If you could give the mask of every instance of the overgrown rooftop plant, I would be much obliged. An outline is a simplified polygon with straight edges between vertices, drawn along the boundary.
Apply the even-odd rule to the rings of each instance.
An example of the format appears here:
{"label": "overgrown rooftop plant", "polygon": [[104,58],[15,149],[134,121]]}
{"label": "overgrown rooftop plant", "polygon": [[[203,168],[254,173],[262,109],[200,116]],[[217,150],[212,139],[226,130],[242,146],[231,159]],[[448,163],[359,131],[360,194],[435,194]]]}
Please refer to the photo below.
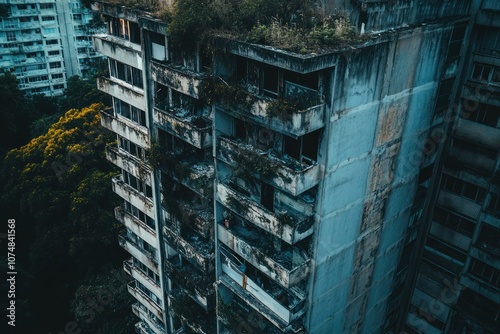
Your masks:
{"label": "overgrown rooftop plant", "polygon": [[168,32],[173,44],[187,51],[206,44],[210,37],[219,35],[260,44],[268,45],[290,51],[303,53],[320,52],[344,47],[351,44],[357,43],[363,40],[359,35],[347,16],[340,13],[334,16],[324,17],[317,8],[314,0],[211,0],[203,1],[197,0],[176,0],[173,6],[163,18],[169,23]]}

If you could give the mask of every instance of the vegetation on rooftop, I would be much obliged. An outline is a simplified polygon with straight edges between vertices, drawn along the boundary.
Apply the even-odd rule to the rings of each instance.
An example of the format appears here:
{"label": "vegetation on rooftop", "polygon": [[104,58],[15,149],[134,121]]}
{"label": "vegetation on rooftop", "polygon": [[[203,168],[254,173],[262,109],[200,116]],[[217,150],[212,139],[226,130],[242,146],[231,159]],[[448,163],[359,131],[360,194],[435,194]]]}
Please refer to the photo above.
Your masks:
{"label": "vegetation on rooftop", "polygon": [[334,16],[324,17],[316,6],[314,0],[276,0],[272,1],[260,0],[212,0],[208,1],[190,0],[177,0],[171,8],[165,11],[163,18],[169,23],[168,32],[172,42],[183,50],[190,51],[207,43],[213,37],[221,34],[255,43],[268,45],[295,52],[308,53],[344,47],[362,40],[346,15],[341,13]]}

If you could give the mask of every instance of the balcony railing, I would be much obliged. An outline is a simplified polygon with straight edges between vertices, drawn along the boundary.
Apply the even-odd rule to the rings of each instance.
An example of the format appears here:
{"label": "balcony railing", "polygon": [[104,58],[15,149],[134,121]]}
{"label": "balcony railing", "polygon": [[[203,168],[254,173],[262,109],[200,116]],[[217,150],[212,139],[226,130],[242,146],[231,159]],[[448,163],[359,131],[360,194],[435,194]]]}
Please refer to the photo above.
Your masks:
{"label": "balcony railing", "polygon": [[309,260],[304,252],[295,247],[291,249],[284,250],[279,252],[270,250],[273,241],[254,230],[248,229],[240,225],[230,225],[229,229],[222,224],[218,224],[218,240],[256,267],[268,276],[286,288],[295,285],[307,277],[309,273]]}
{"label": "balcony railing", "polygon": [[211,334],[217,332],[215,321],[215,316],[214,312],[204,312],[195,301],[190,298],[180,289],[175,289],[170,291],[168,298],[169,298],[170,311],[181,319],[183,324],[193,332],[199,334]]}
{"label": "balcony railing", "polygon": [[[256,309],[269,320],[280,327],[284,327],[289,325],[305,313],[305,294],[297,289],[293,289],[287,290],[287,293],[280,289],[276,290],[257,283],[253,278],[248,276],[241,268],[238,262],[234,262],[232,256],[221,253],[221,262],[223,283],[227,284],[230,289]],[[263,305],[267,310],[262,310]]]}
{"label": "balcony railing", "polygon": [[455,131],[455,136],[469,141],[473,143],[481,144],[483,146],[495,149],[500,149],[500,129],[491,127],[483,124],[460,118],[457,124],[457,127]]}
{"label": "balcony railing", "polygon": [[112,114],[108,111],[101,111],[100,113],[102,126],[123,137],[144,148],[150,148],[149,130],[145,127],[139,125],[123,117],[118,117]]}
{"label": "balcony railing", "polygon": [[322,128],[325,124],[325,107],[323,103],[308,107],[309,108],[299,109],[292,111],[288,110],[278,113],[274,113],[270,112],[270,106],[274,103],[273,99],[257,96],[253,96],[254,101],[249,107],[243,104],[239,105],[232,105],[222,104],[222,108],[228,113],[237,117],[242,117],[247,118],[267,128],[296,137],[301,136]]}
{"label": "balcony railing", "polygon": [[146,275],[138,268],[134,266],[132,259],[123,261],[124,271],[142,284],[148,289],[156,295],[162,297],[163,293],[161,288],[158,283],[154,281]]}
{"label": "balcony railing", "polygon": [[123,206],[116,206],[115,209],[115,218],[125,226],[132,231],[137,235],[150,244],[156,244],[156,231],[145,223],[124,210]]}
{"label": "balcony railing", "polygon": [[139,44],[131,43],[130,41],[110,35],[104,34],[92,35],[92,39],[94,50],[101,53],[113,59],[119,59],[121,62],[139,69],[142,65],[141,60],[141,45]]}
{"label": "balcony railing", "polygon": [[201,86],[204,80],[209,76],[205,74],[202,74],[179,67],[176,67],[169,64],[160,63],[156,61],[151,62],[152,79],[157,82],[170,87],[177,91],[194,98],[199,98],[200,96]]}
{"label": "balcony railing", "polygon": [[220,203],[253,224],[278,237],[289,244],[293,244],[311,235],[313,231],[313,221],[311,216],[298,212],[292,212],[290,207],[290,212],[282,213],[275,213],[265,208],[250,198],[245,196],[231,188],[226,184],[218,182],[216,192]]}
{"label": "balcony railing", "polygon": [[165,241],[204,272],[207,273],[214,271],[214,261],[215,257],[214,248],[215,247],[213,241],[209,240],[204,240],[194,232],[190,233],[186,233],[184,237],[182,237],[168,227],[168,226],[164,226],[164,233]]}
{"label": "balcony railing", "polygon": [[165,270],[167,273],[174,286],[181,288],[195,301],[206,310],[213,308],[215,300],[215,290],[213,285],[214,279],[212,274],[207,275],[202,273],[188,261],[180,261],[179,256],[175,256],[166,261]]}
{"label": "balcony railing", "polygon": [[212,145],[212,128],[211,124],[203,120],[202,118],[194,116],[189,116],[185,111],[169,109],[169,113],[155,107],[153,110],[153,121],[161,128],[194,146],[201,149],[213,146]]}
{"label": "balcony railing", "polygon": [[97,79],[97,83],[98,89],[114,97],[126,102],[131,105],[141,110],[145,110],[145,102],[144,93],[143,89],[139,88],[123,82],[118,82],[118,78],[113,80],[109,78],[101,77]]}
{"label": "balcony railing", "polygon": [[143,305],[148,309],[160,319],[163,319],[163,310],[160,305],[157,304],[143,292],[143,291],[136,287],[136,281],[132,281],[127,285],[128,291],[139,303]]}
{"label": "balcony railing", "polygon": [[127,238],[126,234],[124,233],[119,235],[118,239],[119,241],[119,245],[123,248],[130,254],[141,262],[143,263],[156,273],[158,274],[158,262],[156,256],[150,252],[142,248]]}
{"label": "balcony railing", "polygon": [[145,325],[144,327],[144,333],[148,333],[149,334],[151,329],[155,334],[163,334],[165,333],[165,329],[163,325],[159,324],[156,320],[150,318],[145,307],[138,303],[134,303],[132,306],[132,310],[134,314],[142,320],[146,324],[148,328],[147,329]]}
{"label": "balcony railing", "polygon": [[122,198],[126,200],[138,208],[150,217],[155,217],[153,201],[124,182],[123,183],[121,175],[118,175],[112,178],[112,188],[115,193]]}
{"label": "balcony railing", "polygon": [[[217,158],[235,167],[245,163],[249,159],[253,159],[262,166],[267,165],[270,171],[267,176],[254,170],[254,175],[269,181],[273,185],[295,196],[296,196],[317,185],[320,180],[320,170],[319,165],[315,162],[309,165],[290,158],[285,159],[270,155],[266,152],[257,149],[250,145],[245,144],[236,140],[225,137],[218,137],[217,154]],[[245,165],[240,167],[245,168]]]}
{"label": "balcony railing", "polygon": [[106,146],[106,154],[107,160],[111,162],[120,168],[125,170],[130,173],[141,178],[145,182],[151,184],[151,178],[152,168],[148,164],[118,148],[114,146]]}

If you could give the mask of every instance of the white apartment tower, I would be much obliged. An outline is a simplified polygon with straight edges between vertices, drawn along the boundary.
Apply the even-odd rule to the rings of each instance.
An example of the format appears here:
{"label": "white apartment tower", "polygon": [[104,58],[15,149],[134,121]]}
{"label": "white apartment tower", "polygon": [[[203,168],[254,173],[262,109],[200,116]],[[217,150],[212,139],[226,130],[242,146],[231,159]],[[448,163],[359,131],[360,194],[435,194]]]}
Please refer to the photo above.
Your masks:
{"label": "white apartment tower", "polygon": [[90,60],[102,57],[92,49],[91,35],[102,30],[102,25],[100,21],[94,22],[94,15],[92,11],[86,8],[82,7],[79,0],[0,0],[0,4],[8,14],[0,18],[0,73],[9,71],[15,74],[20,83],[20,89],[29,94],[43,94],[49,96],[61,95],[66,87],[66,79],[75,75],[84,76],[89,72]]}

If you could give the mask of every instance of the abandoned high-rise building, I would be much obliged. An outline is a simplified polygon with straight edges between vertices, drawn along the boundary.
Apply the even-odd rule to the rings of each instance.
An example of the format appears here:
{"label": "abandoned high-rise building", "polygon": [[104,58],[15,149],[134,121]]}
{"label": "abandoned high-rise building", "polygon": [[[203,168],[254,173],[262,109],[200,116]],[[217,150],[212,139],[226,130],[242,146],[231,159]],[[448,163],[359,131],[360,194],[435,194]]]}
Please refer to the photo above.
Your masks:
{"label": "abandoned high-rise building", "polygon": [[0,73],[11,72],[17,77],[21,90],[29,94],[43,94],[49,96],[62,95],[66,86],[66,80],[73,75],[86,76],[91,69],[92,60],[101,59],[102,55],[97,54],[92,48],[91,35],[104,30],[101,21],[94,22],[94,16],[91,10],[81,6],[80,0],[0,0]]}
{"label": "abandoned high-rise building", "polygon": [[[498,151],[500,144],[498,84],[500,69],[500,1],[470,1],[398,0],[376,1],[343,0],[317,1],[316,12],[336,18],[332,35],[345,28],[357,35],[337,46],[309,51],[306,46],[293,51],[224,33],[211,32],[207,49],[194,47],[196,40],[176,40],[171,36],[164,9],[174,1],[116,1],[98,1],[93,6],[107,26],[107,32],[93,36],[94,49],[108,57],[109,76],[98,79],[98,88],[113,97],[113,108],[101,112],[101,125],[117,134],[117,146],[107,148],[107,158],[123,171],[112,180],[113,189],[124,201],[114,212],[125,228],[118,242],[132,257],[124,263],[124,270],[133,277],[127,289],[137,299],[131,310],[138,316],[137,333],[449,333],[493,333],[499,326],[500,304],[499,261],[500,196]],[[307,11],[293,16],[283,29],[292,29]],[[269,26],[275,30],[281,23],[274,21]],[[269,28],[261,24],[255,33]]]}

